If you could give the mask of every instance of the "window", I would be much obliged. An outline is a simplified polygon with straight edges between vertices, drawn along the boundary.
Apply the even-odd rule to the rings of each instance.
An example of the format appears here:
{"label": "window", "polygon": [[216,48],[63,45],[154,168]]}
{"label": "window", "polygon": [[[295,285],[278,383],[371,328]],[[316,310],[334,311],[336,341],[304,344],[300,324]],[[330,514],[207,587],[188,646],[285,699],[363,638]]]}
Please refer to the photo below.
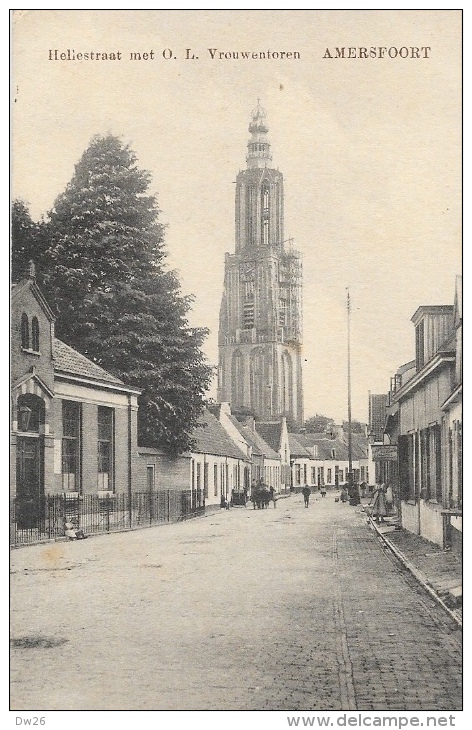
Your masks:
{"label": "window", "polygon": [[154,491],[155,483],[155,465],[147,465],[146,470],[146,484],[148,493],[152,493]]}
{"label": "window", "polygon": [[101,491],[113,491],[113,456],[114,416],[114,412],[112,408],[98,406],[98,489]]}
{"label": "window", "polygon": [[244,303],[243,308],[243,329],[252,329],[254,326],[254,301],[249,301]]}
{"label": "window", "polygon": [[204,472],[203,476],[204,486],[204,498],[208,498],[209,495],[208,490],[209,475],[208,468],[208,463],[204,462]]}
{"label": "window", "polygon": [[324,467],[318,467],[318,485],[320,485],[324,484]]}
{"label": "window", "polygon": [[300,485],[301,483],[301,465],[299,464],[295,464],[295,480],[297,485]]}
{"label": "window", "polygon": [[280,299],[279,302],[279,326],[286,326],[287,322],[287,301],[284,299]]}
{"label": "window", "polygon": [[213,480],[214,492],[214,496],[218,496],[218,465],[215,463],[213,467]]}
{"label": "window", "polygon": [[333,469],[329,468],[327,470],[327,483],[330,484],[331,484],[332,480],[332,470]]}
{"label": "window", "polygon": [[24,312],[21,318],[21,345],[23,349],[29,349],[29,322],[28,317]]}
{"label": "window", "polygon": [[254,297],[254,281],[246,281],[244,284],[244,288],[245,300],[248,301],[253,301]]}
{"label": "window", "polygon": [[39,353],[39,323],[37,317],[33,317],[32,322],[32,350]]}
{"label": "window", "polygon": [[338,483],[340,483],[344,482],[344,471],[343,469],[339,469],[338,476]]}
{"label": "window", "polygon": [[424,333],[424,320],[417,325],[415,330],[416,350],[416,369],[417,371],[421,369],[425,363]]}
{"label": "window", "polygon": [[314,484],[316,483],[316,467],[312,467],[311,470],[311,483]]}
{"label": "window", "polygon": [[62,403],[62,428],[63,432],[62,441],[62,488],[64,492],[80,492],[80,462],[81,412],[81,407],[79,403],[64,400]]}

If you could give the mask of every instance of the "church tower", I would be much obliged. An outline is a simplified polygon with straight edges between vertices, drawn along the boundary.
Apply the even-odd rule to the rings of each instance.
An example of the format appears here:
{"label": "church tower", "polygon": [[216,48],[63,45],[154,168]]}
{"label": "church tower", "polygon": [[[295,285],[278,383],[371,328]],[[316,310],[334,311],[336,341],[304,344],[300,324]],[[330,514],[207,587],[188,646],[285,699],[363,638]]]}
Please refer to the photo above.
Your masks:
{"label": "church tower", "polygon": [[233,410],[243,408],[252,410],[258,420],[276,420],[285,415],[299,425],[303,423],[303,402],[301,356],[302,332],[301,298],[302,292],[302,270],[300,254],[284,241],[284,199],[282,174],[272,167],[272,157],[267,136],[266,113],[258,102],[249,126],[250,138],[248,142],[247,167],[237,175],[235,197],[235,254],[226,253],[225,261],[224,289],[220,311],[219,346],[218,401],[230,401]]}

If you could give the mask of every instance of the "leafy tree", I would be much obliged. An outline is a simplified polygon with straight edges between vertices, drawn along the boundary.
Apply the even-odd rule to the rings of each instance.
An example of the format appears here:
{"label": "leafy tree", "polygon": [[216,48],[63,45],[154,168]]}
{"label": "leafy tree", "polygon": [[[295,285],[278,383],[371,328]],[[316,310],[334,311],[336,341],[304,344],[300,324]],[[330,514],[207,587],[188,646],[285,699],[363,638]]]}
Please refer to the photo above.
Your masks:
{"label": "leafy tree", "polygon": [[31,260],[36,260],[43,257],[47,246],[43,225],[32,220],[28,207],[22,200],[17,199],[13,201],[11,213],[11,277],[13,282],[17,282],[25,276],[28,269],[28,265]]}
{"label": "leafy tree", "polygon": [[191,433],[198,419],[212,372],[200,349],[208,331],[190,327],[186,318],[193,299],[182,295],[177,275],[167,269],[163,230],[155,197],[149,194],[150,174],[137,167],[135,154],[115,136],[95,137],[75,168],[75,172],[65,191],[57,198],[47,224],[50,246],[44,258],[45,275],[43,285],[48,299],[57,307],[57,336],[130,385],[143,389],[138,419],[138,438],[142,445],[160,446],[176,453],[191,447]]}
{"label": "leafy tree", "polygon": [[305,421],[305,428],[307,433],[317,433],[324,432],[328,425],[334,424],[334,419],[324,416],[320,414],[316,414],[310,418]]}
{"label": "leafy tree", "polygon": [[[365,432],[365,424],[362,423],[356,420],[351,420],[351,433],[364,434]],[[343,431],[347,434],[349,425],[348,421],[343,421]]]}

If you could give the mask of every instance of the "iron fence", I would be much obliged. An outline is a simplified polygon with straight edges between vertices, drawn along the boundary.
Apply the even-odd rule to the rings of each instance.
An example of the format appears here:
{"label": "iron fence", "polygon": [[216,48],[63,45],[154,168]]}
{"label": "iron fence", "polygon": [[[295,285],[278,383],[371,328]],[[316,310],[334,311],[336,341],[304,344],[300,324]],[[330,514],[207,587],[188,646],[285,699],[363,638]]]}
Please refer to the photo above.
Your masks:
{"label": "iron fence", "polygon": [[41,495],[34,499],[25,499],[14,497],[10,499],[10,546],[25,545],[52,539],[57,539],[65,536],[65,522],[69,522],[87,535],[133,529],[141,527],[184,520],[205,513],[205,501],[201,490],[157,490],[159,491],[128,494],[88,494],[68,493]]}

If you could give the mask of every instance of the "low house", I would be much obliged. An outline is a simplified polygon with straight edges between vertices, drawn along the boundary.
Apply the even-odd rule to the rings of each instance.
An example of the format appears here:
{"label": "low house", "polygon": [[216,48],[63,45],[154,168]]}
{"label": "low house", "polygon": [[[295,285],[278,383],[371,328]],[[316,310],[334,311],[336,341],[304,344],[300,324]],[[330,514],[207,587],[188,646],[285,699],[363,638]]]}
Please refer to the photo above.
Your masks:
{"label": "low house", "polygon": [[254,418],[247,418],[244,423],[237,422],[239,430],[246,440],[251,446],[252,452],[251,487],[262,480],[269,488],[273,488],[276,493],[282,492],[282,480],[284,473],[280,456],[262,437],[255,428],[255,422]]}
{"label": "low house", "polygon": [[316,479],[316,469],[313,454],[310,450],[301,444],[299,437],[304,438],[299,434],[289,433],[290,458],[291,472],[291,488],[295,491],[301,491],[304,485],[313,486],[317,484]]}
{"label": "low house", "polygon": [[[259,435],[271,448],[280,458],[280,492],[289,491],[291,483],[290,462],[290,447],[286,419],[284,416],[281,420],[267,422],[255,421],[255,430]],[[267,474],[264,479],[269,479]]]}
{"label": "low house", "polygon": [[[341,426],[333,426],[323,433],[314,433],[296,434],[297,441],[309,452],[311,459],[309,467],[309,485],[336,487],[348,481],[349,467],[349,456],[348,439]],[[369,483],[368,449],[367,438],[360,434],[351,434],[351,462],[354,481]]]}
{"label": "low house", "polygon": [[282,471],[280,455],[260,436],[255,427],[255,419],[250,416],[243,416],[241,421],[231,413],[230,403],[225,402],[210,405],[209,409],[217,418],[232,440],[245,454],[249,461],[249,466],[246,467],[244,487],[250,492],[251,488],[262,480],[268,487],[272,487],[276,493],[281,491]]}
{"label": "low house", "polygon": [[233,490],[239,491],[249,486],[250,462],[248,454],[235,444],[221,423],[208,409],[204,409],[199,424],[194,430],[192,434],[193,445],[191,453],[190,472],[190,486],[197,504],[214,505],[220,505],[222,499],[230,499]]}

